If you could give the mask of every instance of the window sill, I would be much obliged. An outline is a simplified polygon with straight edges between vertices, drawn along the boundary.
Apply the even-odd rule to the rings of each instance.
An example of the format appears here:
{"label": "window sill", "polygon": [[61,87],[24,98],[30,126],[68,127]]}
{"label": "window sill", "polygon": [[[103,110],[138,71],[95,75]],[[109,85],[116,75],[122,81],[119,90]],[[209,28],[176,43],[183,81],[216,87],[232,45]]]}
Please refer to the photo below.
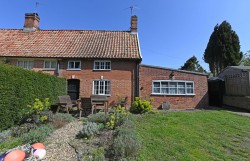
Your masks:
{"label": "window sill", "polygon": [[155,95],[158,96],[156,95],[161,96],[195,96],[195,94],[163,94],[155,93],[151,93],[151,95]]}
{"label": "window sill", "polygon": [[93,69],[93,71],[111,71],[111,69]]}
{"label": "window sill", "polygon": [[102,94],[91,94],[93,95],[104,96],[111,97],[111,95],[109,94],[106,95]]}
{"label": "window sill", "polygon": [[43,71],[55,71],[57,69],[53,68],[43,68]]}
{"label": "window sill", "polygon": [[80,71],[82,69],[65,69],[68,71]]}

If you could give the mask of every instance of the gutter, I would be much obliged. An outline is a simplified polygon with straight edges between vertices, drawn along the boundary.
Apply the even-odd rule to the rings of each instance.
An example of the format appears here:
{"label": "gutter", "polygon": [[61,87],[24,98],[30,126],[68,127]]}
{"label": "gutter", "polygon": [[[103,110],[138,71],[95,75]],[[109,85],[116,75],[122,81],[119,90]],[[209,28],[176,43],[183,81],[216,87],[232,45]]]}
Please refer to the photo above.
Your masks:
{"label": "gutter", "polygon": [[137,62],[136,67],[137,65],[136,69],[137,69],[136,73],[137,71],[136,76],[136,96],[139,97],[140,95],[140,86],[139,88],[140,84],[139,81],[140,81],[139,77],[140,79],[140,71],[139,73],[140,67],[140,62]]}
{"label": "gutter", "polygon": [[138,33],[136,33],[137,40],[137,44],[139,49],[139,55],[141,59],[142,62],[142,59],[141,50],[140,46]]}
{"label": "gutter", "polygon": [[141,50],[139,40],[138,32],[136,33],[137,39],[137,43],[139,51],[140,61],[137,62],[136,67],[136,71],[137,69],[136,74],[136,96],[139,97],[140,95],[140,86],[139,88],[140,84],[139,81],[140,81],[139,77],[140,79],[140,71],[139,73],[140,68],[140,64],[142,60]]}

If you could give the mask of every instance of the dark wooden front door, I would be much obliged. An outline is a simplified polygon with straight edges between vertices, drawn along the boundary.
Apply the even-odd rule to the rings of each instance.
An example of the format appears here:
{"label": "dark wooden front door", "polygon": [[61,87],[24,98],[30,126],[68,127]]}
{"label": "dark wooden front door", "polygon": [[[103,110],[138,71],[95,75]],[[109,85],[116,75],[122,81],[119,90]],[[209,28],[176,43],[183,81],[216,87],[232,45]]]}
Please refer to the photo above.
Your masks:
{"label": "dark wooden front door", "polygon": [[68,82],[68,90],[67,92],[71,99],[71,100],[75,100],[79,99],[79,94],[80,84],[80,80],[76,79],[69,79]]}

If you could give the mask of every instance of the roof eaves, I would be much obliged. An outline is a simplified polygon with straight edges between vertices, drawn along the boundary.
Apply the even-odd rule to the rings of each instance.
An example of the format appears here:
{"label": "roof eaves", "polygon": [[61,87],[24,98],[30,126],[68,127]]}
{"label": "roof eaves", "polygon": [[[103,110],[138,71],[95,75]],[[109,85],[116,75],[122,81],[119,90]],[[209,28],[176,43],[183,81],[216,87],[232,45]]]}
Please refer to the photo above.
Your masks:
{"label": "roof eaves", "polygon": [[0,57],[13,58],[54,58],[65,59],[69,58],[70,59],[76,59],[74,58],[83,59],[111,59],[116,60],[114,59],[118,60],[116,59],[125,60],[142,60],[139,58],[129,58],[125,57],[127,58],[117,57],[100,57],[96,56],[94,57],[90,57],[74,56],[29,56],[31,55],[27,56],[18,56],[14,55],[16,56],[0,56]]}
{"label": "roof eaves", "polygon": [[175,71],[180,72],[192,74],[202,75],[207,76],[209,75],[206,73],[195,72],[191,71],[181,70],[170,68],[157,66],[149,65],[142,64],[140,65],[146,67],[155,68],[162,69]]}

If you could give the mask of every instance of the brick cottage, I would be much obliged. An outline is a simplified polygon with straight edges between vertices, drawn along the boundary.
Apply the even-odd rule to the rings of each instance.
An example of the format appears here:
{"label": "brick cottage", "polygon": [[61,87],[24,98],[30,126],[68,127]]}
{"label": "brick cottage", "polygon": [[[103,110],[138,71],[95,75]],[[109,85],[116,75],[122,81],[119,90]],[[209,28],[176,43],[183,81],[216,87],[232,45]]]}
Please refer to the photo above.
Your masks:
{"label": "brick cottage", "polygon": [[[194,108],[206,106],[207,94],[207,82],[206,75],[199,73],[159,68],[155,68],[150,66],[140,65],[142,60],[137,30],[137,16],[132,16],[130,31],[114,31],[92,30],[41,30],[39,27],[40,16],[36,13],[25,14],[25,20],[23,29],[0,29],[0,59],[7,60],[8,63],[28,69],[39,71],[67,79],[68,83],[67,91],[73,100],[83,97],[89,98],[92,95],[105,95],[109,97],[109,103],[111,107],[119,97],[128,98],[128,104],[130,105],[136,96],[151,96],[155,98],[154,107],[160,106],[162,102],[169,101],[171,108],[178,109]],[[176,88],[172,89],[173,83],[169,82],[169,74],[174,71],[175,82],[171,79],[175,84]],[[165,93],[164,81],[169,84],[169,93]],[[182,89],[179,87],[183,87],[186,93],[179,93]],[[183,80],[178,83],[178,79]],[[172,92],[176,90],[177,94]]]}

